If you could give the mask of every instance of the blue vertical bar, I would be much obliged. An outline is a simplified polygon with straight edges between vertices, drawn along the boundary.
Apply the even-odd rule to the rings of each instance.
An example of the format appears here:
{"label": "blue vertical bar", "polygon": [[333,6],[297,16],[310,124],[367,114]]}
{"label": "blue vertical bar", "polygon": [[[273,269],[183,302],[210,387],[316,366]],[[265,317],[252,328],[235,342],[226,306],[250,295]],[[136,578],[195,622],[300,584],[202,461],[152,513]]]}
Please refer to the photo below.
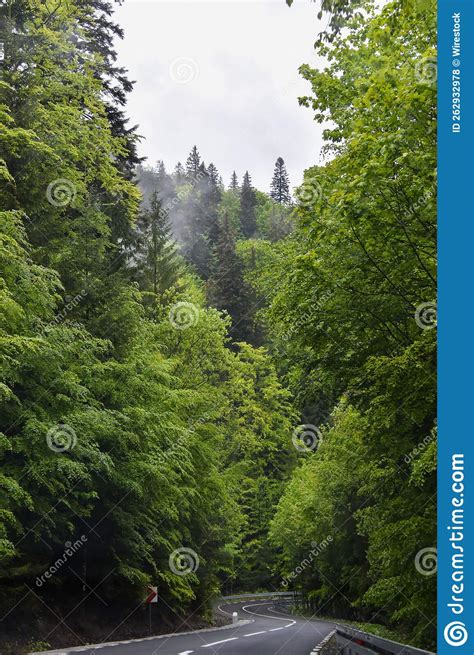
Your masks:
{"label": "blue vertical bar", "polygon": [[439,355],[439,463],[438,486],[438,654],[472,655],[474,651],[474,578],[473,574],[474,544],[473,534],[474,516],[473,442],[474,438],[474,213],[473,132],[474,110],[473,98],[474,76],[473,53],[474,31],[474,0],[438,0],[438,184],[439,276],[438,321]]}

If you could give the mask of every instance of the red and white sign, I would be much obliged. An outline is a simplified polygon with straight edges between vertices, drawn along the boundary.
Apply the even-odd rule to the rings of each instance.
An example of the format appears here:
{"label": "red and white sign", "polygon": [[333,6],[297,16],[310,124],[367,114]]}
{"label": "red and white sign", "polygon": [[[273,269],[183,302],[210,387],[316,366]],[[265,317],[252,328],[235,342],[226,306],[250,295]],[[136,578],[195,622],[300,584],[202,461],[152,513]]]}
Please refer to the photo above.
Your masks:
{"label": "red and white sign", "polygon": [[148,594],[145,601],[147,605],[148,604],[157,603],[158,601],[158,594],[157,587],[155,586],[150,586],[150,584],[147,588],[147,594]]}

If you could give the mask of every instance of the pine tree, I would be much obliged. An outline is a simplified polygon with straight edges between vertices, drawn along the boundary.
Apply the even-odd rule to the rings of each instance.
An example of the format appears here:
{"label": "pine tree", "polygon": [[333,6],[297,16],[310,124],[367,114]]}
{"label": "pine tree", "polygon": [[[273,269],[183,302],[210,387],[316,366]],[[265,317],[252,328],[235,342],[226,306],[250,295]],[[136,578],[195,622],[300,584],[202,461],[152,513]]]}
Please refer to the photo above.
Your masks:
{"label": "pine tree", "polygon": [[234,191],[236,191],[238,188],[238,178],[236,173],[235,170],[234,170],[232,174],[230,183],[229,188]]}
{"label": "pine tree", "polygon": [[240,201],[241,217],[240,215],[242,233],[245,237],[249,238],[253,236],[256,230],[256,218],[255,211],[257,202],[255,190],[252,186],[251,179],[247,170],[243,178],[240,196]]}
{"label": "pine tree", "polygon": [[280,156],[276,162],[272,181],[270,195],[275,202],[286,205],[291,204],[291,196],[289,190],[289,178],[284,161]]}
{"label": "pine tree", "polygon": [[200,155],[196,146],[193,147],[186,161],[186,174],[189,179],[194,180],[196,179],[201,168],[201,160]]}

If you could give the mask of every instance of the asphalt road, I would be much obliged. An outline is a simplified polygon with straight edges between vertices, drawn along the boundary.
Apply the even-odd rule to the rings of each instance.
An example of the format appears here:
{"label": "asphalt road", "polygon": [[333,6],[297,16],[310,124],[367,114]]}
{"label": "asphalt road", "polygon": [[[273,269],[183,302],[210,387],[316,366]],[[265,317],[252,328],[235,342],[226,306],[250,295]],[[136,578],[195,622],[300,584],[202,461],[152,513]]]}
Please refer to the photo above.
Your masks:
{"label": "asphalt road", "polygon": [[[140,640],[112,645],[103,644],[95,647],[81,648],[82,653],[106,655],[195,655],[210,655],[217,653],[224,655],[308,655],[319,642],[334,628],[333,624],[317,620],[309,621],[303,618],[293,617],[274,607],[275,601],[266,601],[252,602],[221,604],[220,609],[225,613],[239,612],[239,619],[252,620],[247,624],[216,631],[174,635],[169,637]],[[57,651],[65,655],[70,652],[75,653],[79,649]]]}

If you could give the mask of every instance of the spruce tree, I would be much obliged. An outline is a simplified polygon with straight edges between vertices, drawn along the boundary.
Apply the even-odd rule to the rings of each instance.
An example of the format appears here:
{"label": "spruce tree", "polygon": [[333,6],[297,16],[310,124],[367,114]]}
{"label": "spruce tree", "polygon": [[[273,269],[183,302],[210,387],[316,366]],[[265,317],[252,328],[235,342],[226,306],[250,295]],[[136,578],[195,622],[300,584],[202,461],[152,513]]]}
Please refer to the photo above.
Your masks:
{"label": "spruce tree", "polygon": [[[135,167],[145,160],[138,155],[138,143],[140,138],[137,133],[138,125],[130,125],[130,119],[126,116],[125,107],[128,94],[132,91],[134,84],[129,78],[127,69],[117,65],[117,53],[114,44],[125,36],[121,26],[113,20],[114,5],[107,0],[84,0],[74,3],[76,25],[81,35],[75,34],[74,42],[79,58],[93,68],[93,80],[100,80],[103,105],[111,135],[121,142],[120,150],[115,151],[113,157],[114,165],[127,181],[134,180]],[[109,252],[109,269],[114,270],[124,269],[133,238],[133,230],[125,210],[115,207],[116,195],[108,193],[102,188],[97,193],[95,203],[100,202],[106,206],[115,208],[110,217],[111,237],[114,246]]]}
{"label": "spruce tree", "polygon": [[127,179],[132,180],[135,166],[144,160],[137,155],[137,145],[140,137],[136,133],[138,126],[128,127],[129,120],[126,116],[124,109],[127,99],[127,95],[132,91],[134,83],[127,78],[128,71],[123,67],[116,65],[117,53],[113,46],[115,39],[123,39],[124,31],[112,18],[114,10],[113,5],[107,0],[83,0],[77,4],[80,9],[78,16],[84,38],[75,40],[77,49],[85,52],[87,58],[91,53],[98,56],[96,61],[100,61],[94,72],[94,77],[101,80],[105,107],[112,134],[116,137],[121,139],[125,150],[116,156],[115,162]]}
{"label": "spruce tree", "polygon": [[280,204],[287,205],[291,204],[291,197],[289,189],[289,178],[283,158],[278,157],[275,166],[271,187],[270,195],[274,201]]}
{"label": "spruce tree", "polygon": [[194,180],[196,179],[200,170],[201,166],[201,160],[200,155],[196,146],[193,147],[186,161],[186,174],[189,179]]}
{"label": "spruce tree", "polygon": [[246,340],[249,333],[248,316],[249,304],[248,300],[249,290],[244,280],[244,272],[242,262],[236,251],[235,233],[227,212],[219,224],[217,240],[214,256],[213,272],[209,284],[209,294],[211,303],[219,309],[226,310],[232,319],[232,326],[229,332],[235,342]]}
{"label": "spruce tree", "polygon": [[217,210],[222,194],[222,188],[221,179],[218,171],[214,164],[210,163],[207,169],[207,183],[204,195],[208,210],[217,215]]}
{"label": "spruce tree", "polygon": [[222,187],[219,172],[213,163],[210,163],[207,169],[207,184],[201,198],[202,210],[205,217],[205,229],[209,248],[212,253],[216,245],[218,236],[219,205],[222,195]]}
{"label": "spruce tree", "polygon": [[236,191],[238,188],[238,178],[236,173],[235,170],[234,170],[232,174],[230,183],[229,188],[234,191]]}
{"label": "spruce tree", "polygon": [[149,208],[144,211],[141,217],[140,224],[141,228],[138,240],[138,248],[134,257],[138,257],[137,276],[143,290],[151,292],[156,295],[163,293],[175,283],[179,275],[180,265],[175,243],[172,236],[172,232],[167,213],[163,207],[156,190],[151,197]]}
{"label": "spruce tree", "polygon": [[219,188],[220,186],[220,178],[219,173],[215,165],[211,162],[207,168],[207,175],[208,173],[210,183],[212,184],[214,188]]}
{"label": "spruce tree", "polygon": [[256,215],[255,213],[257,202],[255,190],[252,185],[249,173],[247,170],[243,178],[240,196],[240,216],[242,233],[245,237],[249,238],[253,236],[256,230]]}

